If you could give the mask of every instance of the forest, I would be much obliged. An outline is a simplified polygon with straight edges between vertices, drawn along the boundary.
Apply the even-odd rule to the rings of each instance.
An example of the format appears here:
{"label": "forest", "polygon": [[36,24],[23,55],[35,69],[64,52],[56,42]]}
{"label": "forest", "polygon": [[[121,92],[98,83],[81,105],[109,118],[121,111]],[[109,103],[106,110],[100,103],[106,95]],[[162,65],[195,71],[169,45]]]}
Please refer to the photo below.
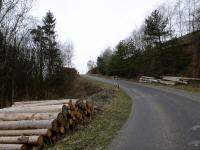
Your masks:
{"label": "forest", "polygon": [[174,1],[166,2],[150,13],[146,18],[141,26],[137,29],[132,32],[130,36],[122,40],[113,48],[109,47],[104,50],[101,55],[97,58],[96,62],[92,60],[88,61],[88,65],[89,73],[96,74],[100,74],[112,76],[117,76],[131,78],[137,77],[141,75],[145,75],[154,76],[158,77],[164,75],[176,75],[194,77],[200,77],[200,41],[199,43],[200,35],[200,1],[194,0],[176,0]]}
{"label": "forest", "polygon": [[78,72],[72,68],[73,46],[70,42],[66,43],[58,42],[58,37],[55,29],[56,25],[56,19],[51,11],[48,11],[44,16],[42,20],[37,20],[28,14],[32,8],[33,0],[0,0],[0,107],[8,106],[16,100],[30,99],[46,99],[54,97],[63,97],[76,78],[78,77]]}

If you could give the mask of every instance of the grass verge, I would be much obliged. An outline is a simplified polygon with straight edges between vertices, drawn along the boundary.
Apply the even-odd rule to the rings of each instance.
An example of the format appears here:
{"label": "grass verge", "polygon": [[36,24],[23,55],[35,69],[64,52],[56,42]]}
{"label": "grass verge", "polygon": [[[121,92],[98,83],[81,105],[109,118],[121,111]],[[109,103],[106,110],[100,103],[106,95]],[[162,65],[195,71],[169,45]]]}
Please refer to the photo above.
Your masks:
{"label": "grass verge", "polygon": [[[181,90],[190,92],[195,93],[200,93],[200,82],[195,82],[197,83],[193,83],[186,85],[181,85],[181,84],[173,86],[170,85],[166,85],[157,83],[143,83],[143,84],[156,86],[161,87],[166,87],[173,88]],[[135,78],[128,79],[126,78],[121,78],[119,79],[125,80],[129,82],[132,82],[139,83],[139,79]],[[110,79],[114,77],[107,76],[96,74],[94,76],[106,78]]]}
{"label": "grass verge", "polygon": [[187,91],[196,93],[200,93],[200,85],[196,86],[198,85],[175,85],[177,86],[173,86],[178,89]]}
{"label": "grass verge", "polygon": [[169,87],[169,88],[181,90],[190,92],[195,93],[200,93],[200,85],[198,84],[184,85],[173,85],[175,86],[170,85],[166,85],[155,83],[149,84],[151,83],[145,83],[143,84],[150,85],[161,87]]}
{"label": "grass verge", "polygon": [[99,82],[97,84],[104,88],[108,88],[109,89],[114,90],[115,96],[113,96],[111,100],[106,103],[105,104],[102,108],[100,112],[95,115],[90,124],[80,130],[77,131],[68,135],[67,136],[61,143],[57,144],[53,147],[48,148],[48,150],[85,150],[83,149],[90,150],[97,150],[106,149],[108,145],[117,133],[127,119],[131,110],[132,103],[131,99],[125,92],[110,85]]}

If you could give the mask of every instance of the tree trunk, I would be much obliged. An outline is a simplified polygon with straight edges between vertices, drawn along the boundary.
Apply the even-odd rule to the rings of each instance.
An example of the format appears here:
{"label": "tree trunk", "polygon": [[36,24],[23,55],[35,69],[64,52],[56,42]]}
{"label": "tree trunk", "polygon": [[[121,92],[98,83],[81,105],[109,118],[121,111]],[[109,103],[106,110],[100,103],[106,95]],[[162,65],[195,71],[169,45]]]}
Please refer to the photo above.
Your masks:
{"label": "tree trunk", "polygon": [[77,99],[65,99],[63,100],[50,100],[36,101],[32,101],[20,102],[16,102],[12,105],[15,106],[19,106],[28,105],[41,106],[52,105],[56,105],[70,103],[71,100],[73,103],[74,103],[78,101]]}
{"label": "tree trunk", "polygon": [[27,147],[23,144],[0,144],[0,150],[27,150]]}
{"label": "tree trunk", "polygon": [[63,106],[65,105],[52,105],[48,106],[39,106],[35,107],[37,106],[27,107],[12,107],[8,108],[0,109],[0,113],[51,113],[62,112],[63,109],[61,108],[65,107],[67,110],[66,106],[67,106],[69,105]]}
{"label": "tree trunk", "polygon": [[24,121],[12,121],[4,122],[0,122],[0,130],[20,130],[27,129],[25,130],[30,129],[52,129],[56,128],[57,121],[55,120],[24,120],[26,121],[22,120]]}
{"label": "tree trunk", "polygon": [[0,137],[0,144],[30,144],[39,145],[43,144],[43,137],[41,136],[16,136],[12,137]]}
{"label": "tree trunk", "polygon": [[61,116],[60,117],[60,113],[16,113],[18,114],[14,113],[3,113],[1,114],[0,115],[0,121],[13,121],[28,120],[47,120],[56,119],[56,118],[60,120]]}
{"label": "tree trunk", "polygon": [[29,130],[0,130],[0,136],[25,136],[40,135],[50,137],[51,137],[52,133],[49,129],[31,129]]}

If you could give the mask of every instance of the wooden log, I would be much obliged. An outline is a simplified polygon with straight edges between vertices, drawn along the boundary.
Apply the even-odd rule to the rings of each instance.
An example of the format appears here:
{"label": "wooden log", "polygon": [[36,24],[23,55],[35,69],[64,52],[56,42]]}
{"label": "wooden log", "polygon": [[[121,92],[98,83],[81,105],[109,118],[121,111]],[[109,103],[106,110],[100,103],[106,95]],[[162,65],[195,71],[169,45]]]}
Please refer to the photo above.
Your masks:
{"label": "wooden log", "polygon": [[0,113],[0,121],[13,121],[28,120],[49,120],[58,118],[56,119],[60,120],[61,119],[63,115],[59,113],[16,113],[18,114],[14,113]]}
{"label": "wooden log", "polygon": [[55,113],[62,112],[64,106],[66,110],[67,105],[51,105],[49,106],[40,106],[34,107],[36,106],[30,107],[12,107],[8,108],[0,109],[0,113]]}
{"label": "wooden log", "polygon": [[191,78],[185,77],[181,77],[181,80],[192,81],[200,81],[200,78]]}
{"label": "wooden log", "polygon": [[59,131],[59,129],[57,120],[54,120],[52,123],[52,129],[51,130],[55,131],[57,134]]}
{"label": "wooden log", "polygon": [[70,107],[67,105],[63,105],[62,109],[62,113],[64,117],[66,117],[70,111]]}
{"label": "wooden log", "polygon": [[0,130],[0,136],[29,136],[36,135],[40,135],[48,137],[51,137],[52,133],[51,130],[47,129],[31,129],[29,130]]}
{"label": "wooden log", "polygon": [[142,79],[140,78],[139,82],[142,83],[158,83],[158,80],[156,79]]}
{"label": "wooden log", "polygon": [[22,121],[12,121],[4,122],[0,122],[0,130],[18,130],[27,129],[25,130],[30,129],[52,129],[52,130],[54,129],[56,125],[54,125],[58,123],[57,122],[56,120],[24,120]]}
{"label": "wooden log", "polygon": [[79,102],[78,105],[79,110],[84,111],[85,111],[86,107],[86,103],[85,103],[82,101],[83,102]]}
{"label": "wooden log", "polygon": [[21,136],[7,137],[3,136],[5,137],[0,137],[0,144],[30,144],[39,145],[43,144],[43,136]]}
{"label": "wooden log", "polygon": [[58,121],[59,126],[65,126],[66,120],[64,117],[61,121]]}
{"label": "wooden log", "polygon": [[53,104],[43,103],[29,104],[25,105],[20,105],[14,106],[13,104],[12,108],[21,107],[31,107],[44,106],[48,106],[55,105],[53,106],[58,105],[67,105],[71,106],[72,104],[75,105],[76,103],[69,104],[71,103],[69,102],[65,102],[67,103],[57,103]]}
{"label": "wooden log", "polygon": [[188,82],[180,79],[182,78],[180,77],[167,76],[163,76],[162,78],[163,80],[170,81],[182,84],[188,84]]}
{"label": "wooden log", "polygon": [[63,122],[62,121],[64,118],[63,113],[59,113],[57,117],[57,119],[59,122]]}
{"label": "wooden log", "polygon": [[43,150],[44,146],[42,145],[38,145],[40,146],[31,147],[31,149],[29,150]]}
{"label": "wooden log", "polygon": [[23,144],[0,144],[0,150],[27,150],[27,147]]}
{"label": "wooden log", "polygon": [[175,85],[176,83],[172,81],[169,81],[159,80],[159,83],[167,85]]}
{"label": "wooden log", "polygon": [[60,127],[60,132],[61,134],[65,134],[65,127]]}
{"label": "wooden log", "polygon": [[145,76],[141,76],[142,79],[156,79],[153,77]]}
{"label": "wooden log", "polygon": [[15,106],[26,106],[30,105],[34,106],[32,105],[36,106],[40,106],[53,105],[57,105],[66,104],[71,103],[69,102],[75,103],[79,100],[77,99],[66,99],[62,100],[52,100],[38,101],[34,101],[20,102],[16,102],[12,105]]}

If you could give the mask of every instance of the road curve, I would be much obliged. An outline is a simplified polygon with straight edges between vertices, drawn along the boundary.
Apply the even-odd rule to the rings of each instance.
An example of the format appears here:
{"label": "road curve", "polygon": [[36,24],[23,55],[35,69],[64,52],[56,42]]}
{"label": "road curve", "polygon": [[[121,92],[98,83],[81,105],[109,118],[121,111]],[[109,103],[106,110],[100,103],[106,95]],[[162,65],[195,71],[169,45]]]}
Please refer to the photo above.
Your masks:
{"label": "road curve", "polygon": [[[182,91],[149,86],[144,85],[136,83],[132,83],[127,81],[120,80],[117,81],[121,88],[123,88],[132,99],[133,101],[133,107],[132,111],[128,120],[123,127],[116,138],[110,144],[108,149],[113,150],[200,150],[200,95]],[[113,84],[116,84],[116,80],[99,78],[100,77],[85,76],[88,78]]]}

